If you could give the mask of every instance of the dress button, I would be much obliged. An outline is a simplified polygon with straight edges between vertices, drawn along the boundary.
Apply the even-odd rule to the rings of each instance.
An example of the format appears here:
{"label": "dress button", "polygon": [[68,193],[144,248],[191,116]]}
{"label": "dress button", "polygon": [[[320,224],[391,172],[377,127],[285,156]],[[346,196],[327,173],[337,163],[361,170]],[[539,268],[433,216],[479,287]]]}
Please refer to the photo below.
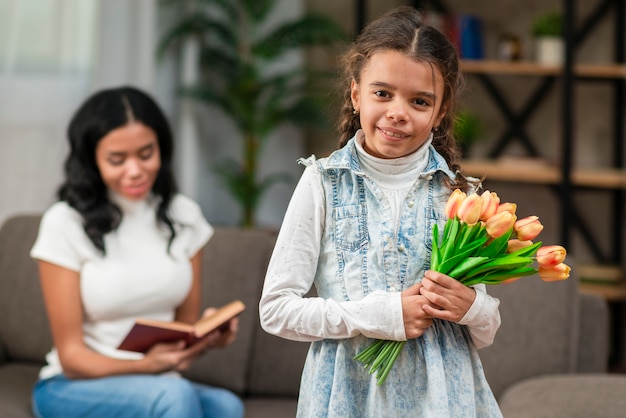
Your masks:
{"label": "dress button", "polygon": [[389,290],[393,292],[397,291],[396,290],[395,286],[396,285],[392,284],[389,286]]}
{"label": "dress button", "polygon": [[398,247],[398,249],[400,252],[404,252],[405,248],[401,243]]}
{"label": "dress button", "polygon": [[415,207],[414,206],[414,201],[409,201],[408,203],[408,207],[411,208]]}
{"label": "dress button", "polygon": [[433,176],[432,175],[428,175],[427,177],[427,181],[428,179],[429,181],[433,179]]}

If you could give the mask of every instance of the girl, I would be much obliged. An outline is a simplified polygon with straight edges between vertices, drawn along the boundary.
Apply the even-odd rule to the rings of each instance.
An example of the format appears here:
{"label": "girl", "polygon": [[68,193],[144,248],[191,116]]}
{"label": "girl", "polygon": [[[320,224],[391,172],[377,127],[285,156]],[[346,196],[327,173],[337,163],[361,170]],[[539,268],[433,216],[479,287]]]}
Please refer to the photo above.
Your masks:
{"label": "girl", "polygon": [[137,317],[195,323],[200,313],[200,272],[202,248],[214,232],[196,203],[177,193],[171,165],[173,141],[168,123],[156,103],[144,93],[134,88],[124,87],[102,91],[92,96],[78,110],[69,124],[70,153],[65,164],[65,181],[59,191],[59,201],[51,206],[43,216],[38,237],[30,253],[39,263],[41,283],[54,343],[33,393],[33,408],[37,417],[151,417],[164,416],[187,417],[242,417],[242,401],[229,391],[193,383],[177,375],[204,350],[229,344],[236,337],[238,322],[233,319],[225,331],[216,331],[187,349],[184,343],[156,344],[146,355],[118,350],[118,346]]}
{"label": "girl", "polygon": [[[484,285],[468,288],[452,278],[429,270],[432,226],[445,224],[445,205],[453,187],[471,192],[479,185],[460,175],[455,144],[450,134],[461,77],[454,48],[440,32],[421,24],[420,14],[413,8],[401,7],[379,18],[366,27],[344,58],[346,90],[340,126],[340,149],[323,159],[310,158],[301,162],[307,166],[290,202],[269,267],[260,304],[261,323],[265,331],[289,339],[312,342],[303,372],[298,409],[299,417],[501,417],[496,401],[486,381],[476,349],[491,344],[500,323],[498,300],[486,294]],[[353,357],[372,343],[373,339],[408,340],[386,381],[381,386]],[[303,298],[314,283],[318,297]]]}

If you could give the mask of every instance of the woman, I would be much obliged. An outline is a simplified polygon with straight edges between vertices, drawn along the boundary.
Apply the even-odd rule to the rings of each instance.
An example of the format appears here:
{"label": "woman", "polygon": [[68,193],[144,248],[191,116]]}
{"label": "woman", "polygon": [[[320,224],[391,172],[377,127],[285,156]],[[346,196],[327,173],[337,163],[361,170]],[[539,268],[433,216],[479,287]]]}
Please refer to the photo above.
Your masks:
{"label": "woman", "polygon": [[236,318],[224,329],[211,333],[199,342],[189,347],[182,342],[155,345],[145,355],[116,349],[137,318],[196,322],[200,312],[200,270],[202,249],[213,232],[196,203],[177,192],[172,167],[173,140],[167,121],[156,103],[143,92],[131,87],[102,90],[87,99],[72,118],[68,130],[70,152],[65,164],[65,180],[58,192],[59,199],[43,216],[38,237],[30,255],[38,261],[41,283],[54,343],[33,392],[33,408],[36,416],[111,416],[242,417],[242,402],[231,392],[190,382],[178,374],[206,349],[230,344],[236,336],[238,324]]}

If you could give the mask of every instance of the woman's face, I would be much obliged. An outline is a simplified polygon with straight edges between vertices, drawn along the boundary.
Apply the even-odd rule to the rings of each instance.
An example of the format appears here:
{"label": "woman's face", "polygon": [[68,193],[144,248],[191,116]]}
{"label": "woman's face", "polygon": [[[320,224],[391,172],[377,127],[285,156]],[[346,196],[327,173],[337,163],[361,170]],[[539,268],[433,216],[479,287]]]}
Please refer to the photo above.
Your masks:
{"label": "woman's face", "polygon": [[108,189],[130,200],[141,200],[148,196],[156,179],[161,164],[160,151],[156,134],[152,129],[138,122],[132,122],[110,132],[100,140],[96,147],[96,163],[103,181]]}
{"label": "woman's face", "polygon": [[354,108],[360,112],[360,121],[365,137],[365,150],[372,155],[381,158],[396,158],[408,155],[414,152],[427,140],[432,129],[438,126],[446,110],[441,108],[443,93],[443,79],[438,69],[424,62],[419,62],[397,51],[390,50],[378,52],[371,56],[361,73],[361,79],[359,83],[353,80],[351,89],[351,95]]}

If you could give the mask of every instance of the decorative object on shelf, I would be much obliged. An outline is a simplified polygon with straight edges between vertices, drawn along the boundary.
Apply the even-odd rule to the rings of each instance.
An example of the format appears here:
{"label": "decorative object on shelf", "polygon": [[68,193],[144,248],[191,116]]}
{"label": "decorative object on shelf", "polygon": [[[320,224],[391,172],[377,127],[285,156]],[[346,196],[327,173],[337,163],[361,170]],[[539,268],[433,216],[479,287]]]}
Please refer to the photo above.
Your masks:
{"label": "decorative object on shelf", "polygon": [[455,139],[459,145],[463,158],[469,157],[470,148],[479,139],[482,134],[482,124],[478,117],[467,109],[461,109],[458,113],[453,126],[453,134]]}
{"label": "decorative object on shelf", "polygon": [[504,33],[497,39],[497,46],[496,55],[498,60],[511,62],[516,61],[520,61],[522,57],[522,45],[519,37],[511,33]]}
{"label": "decorative object on shelf", "polygon": [[542,64],[558,65],[562,64],[564,55],[563,22],[563,14],[559,11],[548,11],[536,17],[532,24],[532,34],[535,41],[535,59]]}
{"label": "decorative object on shelf", "polygon": [[462,14],[457,17],[458,22],[459,34],[460,56],[464,59],[473,59],[475,60],[484,59],[483,34],[482,21],[478,18],[471,15]]}
{"label": "decorative object on shelf", "polygon": [[240,133],[243,143],[240,161],[230,158],[217,165],[216,171],[226,188],[241,206],[243,227],[255,227],[256,210],[264,193],[277,182],[289,177],[280,173],[258,178],[258,161],[269,134],[282,124],[291,123],[300,126],[319,126],[324,123],[323,109],[326,104],[312,85],[313,74],[299,67],[281,65],[284,61],[285,53],[307,47],[337,44],[348,39],[343,30],[330,19],[318,14],[307,13],[294,20],[276,23],[275,18],[276,0],[188,1],[170,1],[162,3],[179,13],[179,19],[161,38],[158,50],[160,55],[171,49],[178,49],[186,41],[193,40],[199,45],[199,79],[196,85],[181,85],[180,94],[221,110],[233,121]]}

